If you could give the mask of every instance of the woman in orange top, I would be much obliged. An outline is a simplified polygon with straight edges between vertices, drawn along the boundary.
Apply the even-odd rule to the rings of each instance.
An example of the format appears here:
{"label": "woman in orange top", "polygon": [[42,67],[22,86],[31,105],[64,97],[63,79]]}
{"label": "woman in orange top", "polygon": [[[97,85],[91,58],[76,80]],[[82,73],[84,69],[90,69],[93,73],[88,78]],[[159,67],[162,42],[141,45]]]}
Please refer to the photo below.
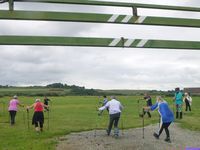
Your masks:
{"label": "woman in orange top", "polygon": [[37,132],[42,131],[43,131],[44,116],[43,111],[44,107],[49,107],[41,102],[40,103],[40,99],[36,99],[35,103],[30,106],[27,107],[27,111],[29,109],[34,108],[34,114],[32,120],[32,124],[35,125],[35,129]]}

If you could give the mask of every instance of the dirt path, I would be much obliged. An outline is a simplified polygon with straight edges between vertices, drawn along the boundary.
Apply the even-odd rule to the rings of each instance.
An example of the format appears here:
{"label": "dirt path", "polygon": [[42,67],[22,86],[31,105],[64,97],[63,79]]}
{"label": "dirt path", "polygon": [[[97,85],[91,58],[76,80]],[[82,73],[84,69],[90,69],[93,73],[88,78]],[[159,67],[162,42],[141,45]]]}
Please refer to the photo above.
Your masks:
{"label": "dirt path", "polygon": [[142,138],[142,129],[140,128],[124,130],[122,135],[122,132],[117,140],[112,136],[107,136],[105,131],[104,130],[100,130],[96,131],[96,137],[94,136],[95,132],[94,131],[90,131],[77,133],[73,133],[64,137],[61,137],[60,140],[59,144],[57,145],[56,150],[185,150],[186,147],[199,147],[200,149],[200,132],[196,132],[183,129],[179,128],[177,124],[173,124],[170,126],[170,130],[171,138],[172,143],[168,143],[164,141],[165,137],[165,131],[163,131],[162,135],[159,140],[156,139],[152,136],[153,132],[158,130],[158,124],[154,125],[152,125],[145,127],[145,139]]}

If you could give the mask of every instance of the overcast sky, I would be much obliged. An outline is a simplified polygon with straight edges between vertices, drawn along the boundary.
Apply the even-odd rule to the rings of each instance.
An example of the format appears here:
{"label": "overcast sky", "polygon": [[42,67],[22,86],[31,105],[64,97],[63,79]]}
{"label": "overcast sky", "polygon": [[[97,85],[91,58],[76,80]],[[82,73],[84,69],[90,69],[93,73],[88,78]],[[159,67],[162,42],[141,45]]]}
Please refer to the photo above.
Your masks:
{"label": "overcast sky", "polygon": [[[146,89],[169,90],[173,89],[178,86],[182,88],[187,87],[200,87],[200,51],[184,50],[142,49],[104,48],[72,47],[63,47],[21,46],[0,46],[0,85],[15,85],[19,86],[30,85],[44,85],[56,82],[60,82],[72,85],[73,84],[88,88],[111,89]],[[125,25],[104,24],[84,23],[58,22],[30,21],[18,21],[0,20],[0,35],[42,35],[65,36],[100,37],[108,37],[117,38],[121,37],[130,38],[179,40],[191,40],[200,41],[200,29],[196,28],[159,27],[151,26]],[[42,10],[78,12],[82,12],[120,14],[126,14],[131,15],[132,10],[128,8],[106,7],[85,6],[75,5],[62,5],[33,3],[15,3],[15,10]],[[200,13],[194,13],[171,11],[150,10],[146,9],[139,9],[139,15],[180,17],[195,18],[200,18]],[[175,2],[172,0],[149,0],[148,3],[175,5],[200,7],[200,0],[183,0]],[[0,9],[8,9],[8,4],[0,4]],[[146,2],[146,0],[134,0],[134,2],[142,3]],[[130,2],[130,0],[116,0],[114,1]]]}

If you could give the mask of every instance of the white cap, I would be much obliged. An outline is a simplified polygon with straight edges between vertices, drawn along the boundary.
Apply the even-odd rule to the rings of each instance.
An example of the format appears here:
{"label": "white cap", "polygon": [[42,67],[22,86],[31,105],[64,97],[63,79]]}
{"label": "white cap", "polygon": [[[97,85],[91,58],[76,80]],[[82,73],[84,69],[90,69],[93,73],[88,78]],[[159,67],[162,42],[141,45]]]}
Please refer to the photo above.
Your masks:
{"label": "white cap", "polygon": [[16,99],[18,98],[17,95],[14,95],[13,98]]}
{"label": "white cap", "polygon": [[36,99],[35,102],[40,102],[40,99]]}

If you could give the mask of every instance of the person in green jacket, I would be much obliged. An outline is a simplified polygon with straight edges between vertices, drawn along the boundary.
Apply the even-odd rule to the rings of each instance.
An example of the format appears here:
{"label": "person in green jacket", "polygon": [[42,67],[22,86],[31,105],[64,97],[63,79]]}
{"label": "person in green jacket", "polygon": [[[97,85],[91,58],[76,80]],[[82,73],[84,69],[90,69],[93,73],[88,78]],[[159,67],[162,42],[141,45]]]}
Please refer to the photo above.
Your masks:
{"label": "person in green jacket", "polygon": [[176,118],[178,118],[182,119],[182,112],[183,98],[183,93],[181,92],[179,87],[178,87],[176,88],[175,89],[175,94],[174,98],[176,107]]}

